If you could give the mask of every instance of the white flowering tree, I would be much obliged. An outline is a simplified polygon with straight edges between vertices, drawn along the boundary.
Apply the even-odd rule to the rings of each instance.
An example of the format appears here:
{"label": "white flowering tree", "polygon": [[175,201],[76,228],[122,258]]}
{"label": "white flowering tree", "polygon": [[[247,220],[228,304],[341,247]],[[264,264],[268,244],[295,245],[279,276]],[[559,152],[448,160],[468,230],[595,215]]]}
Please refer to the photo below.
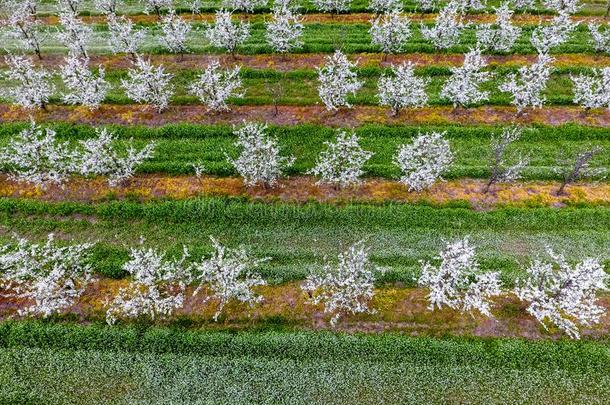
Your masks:
{"label": "white flowering tree", "polygon": [[232,301],[247,304],[251,307],[263,300],[262,296],[258,295],[254,292],[253,287],[265,285],[267,284],[258,274],[250,271],[261,264],[270,260],[270,258],[256,259],[251,257],[244,248],[234,249],[227,249],[214,238],[210,237],[214,250],[212,256],[192,265],[191,270],[195,282],[200,283],[193,293],[193,297],[202,292],[206,293],[205,301],[212,299],[218,302],[213,319],[217,321],[225,306]]}
{"label": "white flowering tree", "polygon": [[331,56],[327,56],[325,65],[317,68],[319,84],[318,89],[319,96],[328,110],[338,110],[339,107],[346,107],[351,108],[351,104],[347,100],[347,96],[350,94],[354,95],[362,87],[362,82],[358,80],[355,70],[357,63],[350,62],[345,54],[338,50]]}
{"label": "white flowering tree", "polygon": [[53,234],[49,234],[45,244],[32,243],[25,239],[19,238],[16,244],[8,244],[0,247],[0,287],[4,290],[0,295],[14,299],[26,300],[17,313],[21,316],[37,316],[46,317],[66,311],[78,301],[92,278],[90,266],[87,262],[87,256],[92,244],[79,244],[63,247],[56,244]]}
{"label": "white flowering tree", "polygon": [[239,91],[242,85],[239,75],[241,67],[237,66],[232,69],[221,69],[219,62],[215,60],[198,76],[197,80],[190,85],[189,91],[199,99],[209,110],[214,111],[229,110],[227,100],[231,97],[243,97],[244,93]]}
{"label": "white flowering tree", "polygon": [[602,69],[593,68],[593,75],[582,74],[577,76],[570,76],[574,86],[574,95],[573,102],[581,106],[586,110],[604,107],[610,109],[610,68],[607,67]]}
{"label": "white flowering tree", "polygon": [[432,186],[437,181],[442,179],[442,175],[450,166],[453,161],[453,154],[450,147],[449,141],[444,138],[447,132],[431,132],[419,135],[414,140],[412,144],[406,144],[399,146],[397,154],[394,158],[394,163],[401,169],[401,175],[400,182],[406,185],[410,191],[421,191]]}
{"label": "white flowering tree", "polygon": [[492,78],[492,73],[481,70],[488,65],[485,60],[481,55],[481,49],[473,49],[464,55],[464,61],[462,66],[451,68],[452,75],[445,83],[442,88],[440,95],[441,98],[447,99],[453,103],[454,107],[466,107],[471,104],[477,103],[488,100],[489,96],[489,92],[480,89],[481,84],[488,81]]}
{"label": "white flowering tree", "polygon": [[235,145],[240,151],[239,156],[235,159],[227,155],[227,160],[243,178],[246,186],[251,187],[255,186],[259,184],[266,188],[275,186],[284,169],[292,165],[294,161],[294,157],[281,157],[280,150],[276,139],[271,137],[265,133],[268,125],[253,123],[247,123],[240,128],[235,130],[238,139]]}
{"label": "white flowering tree", "polygon": [[41,45],[46,36],[43,30],[40,29],[42,24],[36,19],[37,0],[7,0],[2,8],[2,10],[6,17],[0,21],[0,24],[6,31],[7,36],[17,40],[21,49],[34,52],[42,60]]}
{"label": "white flowering tree", "polygon": [[215,22],[213,26],[207,26],[205,32],[205,36],[212,46],[223,49],[235,56],[236,48],[247,40],[250,35],[250,24],[245,22],[235,23],[232,20],[232,13],[224,10],[220,10],[216,12],[215,18]]}
{"label": "white flowering tree", "polygon": [[119,8],[123,7],[126,3],[122,0],[94,0],[94,6],[101,14],[107,15],[116,14]]}
{"label": "white flowering tree", "polygon": [[171,10],[170,12],[162,17],[160,22],[160,26],[162,34],[160,39],[162,43],[168,50],[170,52],[179,54],[181,58],[188,50],[186,42],[188,34],[192,27],[182,18],[176,15],[174,10]]}
{"label": "white flowering tree", "polygon": [[593,42],[596,51],[601,52],[610,53],[610,23],[603,24],[589,23],[588,26]]}
{"label": "white flowering tree", "polygon": [[607,285],[610,280],[599,260],[594,258],[587,258],[575,265],[569,264],[563,255],[554,253],[551,249],[547,249],[551,261],[535,260],[526,270],[527,278],[518,280],[516,284],[515,293],[519,299],[527,303],[527,311],[533,316],[547,329],[549,324],[554,325],[572,338],[580,339],[580,326],[589,327],[599,322],[600,318],[606,313],[606,308],[598,303],[598,293],[608,290]]}
{"label": "white flowering tree", "polygon": [[486,5],[486,0],[450,0],[448,5],[455,9],[459,14],[465,14],[471,11],[479,11],[485,9]]}
{"label": "white flowering tree", "polygon": [[59,17],[60,27],[57,37],[62,44],[68,48],[70,55],[86,57],[87,55],[87,47],[93,32],[91,27],[83,23],[76,13],[69,10],[60,10]]}
{"label": "white flowering tree", "polygon": [[51,81],[51,75],[45,70],[41,68],[36,69],[30,57],[15,55],[7,55],[5,59],[8,69],[3,75],[7,79],[16,82],[13,86],[5,90],[4,94],[16,104],[27,109],[40,108],[45,108],[50,98],[55,91],[55,86]]}
{"label": "white flowering tree", "polygon": [[266,37],[268,44],[272,47],[274,51],[281,53],[286,53],[299,48],[304,44],[300,39],[302,35],[304,27],[302,23],[302,19],[300,14],[293,13],[289,8],[285,8],[279,9],[275,8],[272,15],[272,19],[266,25]]}
{"label": "white flowering tree", "polygon": [[604,177],[609,173],[606,167],[596,167],[594,159],[604,151],[604,148],[596,145],[578,152],[574,157],[560,160],[556,169],[557,174],[561,177],[561,184],[557,191],[557,195],[563,195],[567,186],[583,178],[589,178]]}
{"label": "white flowering tree", "polygon": [[387,54],[400,52],[406,42],[411,36],[410,19],[406,16],[401,15],[400,11],[395,11],[379,15],[371,21],[370,35],[371,35],[372,44],[380,47],[382,51],[387,57]]}
{"label": "white flowering tree", "polygon": [[521,177],[523,169],[529,164],[529,158],[520,155],[516,155],[509,150],[510,146],[521,137],[523,129],[516,127],[505,128],[501,134],[492,138],[491,147],[490,172],[490,176],[483,190],[487,194],[493,185],[499,182],[511,183],[517,180]]}
{"label": "white flowering tree", "polygon": [[512,73],[507,74],[504,82],[500,84],[499,91],[510,93],[512,97],[511,103],[516,106],[520,115],[526,107],[541,108],[546,99],[542,93],[546,88],[547,84],[551,74],[551,64],[554,60],[546,54],[539,54],[536,62],[530,66],[524,66],[518,69],[518,74]]}
{"label": "white flowering tree", "polygon": [[222,0],[222,7],[234,11],[242,11],[250,13],[253,13],[257,8],[261,8],[266,6],[269,0]]}
{"label": "white flowering tree", "polygon": [[75,14],[79,14],[79,8],[80,8],[82,4],[82,0],[57,0],[57,3],[58,9],[62,10],[66,10]]}
{"label": "white flowering tree", "polygon": [[429,303],[429,309],[441,308],[445,306],[459,311],[472,313],[476,311],[485,316],[492,317],[491,310],[491,298],[501,294],[500,272],[482,272],[476,259],[475,247],[470,244],[469,239],[464,239],[448,243],[437,259],[440,263],[436,266],[428,262],[423,262],[419,281],[420,285],[430,290],[428,297]]}
{"label": "white flowering tree", "polygon": [[519,10],[523,10],[534,9],[536,5],[536,0],[510,0],[510,4],[516,9]]}
{"label": "white flowering tree", "polygon": [[79,173],[86,176],[88,175],[107,176],[109,185],[113,187],[132,177],[137,166],[147,159],[153,156],[155,145],[154,143],[149,143],[140,149],[136,149],[131,143],[122,150],[115,146],[116,138],[113,133],[104,128],[102,129],[96,128],[96,138],[88,139],[80,142],[81,150],[79,154]]}
{"label": "white flowering tree", "polygon": [[107,18],[108,29],[109,31],[108,44],[113,54],[121,53],[125,53],[131,56],[133,60],[136,60],[138,49],[142,43],[146,35],[145,29],[135,29],[132,21],[124,16],[117,17],[116,15],[110,14]]}
{"label": "white flowering tree", "polygon": [[128,97],[137,102],[142,103],[148,103],[155,106],[159,112],[163,111],[168,105],[173,92],[173,86],[171,83],[172,75],[164,71],[163,66],[154,66],[151,62],[138,56],[134,63],[134,67],[129,69],[127,75],[127,79],[121,79],[122,86],[125,90]]}
{"label": "white flowering tree", "polygon": [[498,8],[494,8],[496,12],[496,20],[495,24],[480,24],[476,32],[477,41],[479,46],[484,49],[489,49],[497,51],[507,52],[511,50],[514,44],[520,35],[522,30],[511,23],[511,18],[514,12],[509,8],[509,4],[505,2]]}
{"label": "white flowering tree", "polygon": [[97,75],[92,72],[89,68],[89,59],[75,56],[70,56],[65,59],[65,63],[61,68],[61,76],[67,91],[62,96],[63,101],[68,104],[83,105],[91,109],[96,109],[102,103],[112,86],[105,80],[105,72],[103,66],[99,66]]}
{"label": "white flowering tree", "polygon": [[568,14],[573,14],[577,12],[581,7],[580,0],[542,0],[543,6],[547,8],[556,12],[564,12]]}
{"label": "white flowering tree", "polygon": [[401,12],[403,8],[402,1],[400,0],[370,0],[368,4],[368,9],[377,14],[396,12]]}
{"label": "white flowering tree", "polygon": [[308,173],[321,177],[317,184],[327,183],[331,184],[338,188],[343,188],[360,184],[360,178],[363,173],[363,165],[372,157],[373,153],[365,150],[360,146],[358,136],[353,132],[348,132],[344,130],[339,130],[335,142],[325,142],[327,149],[321,152],[317,160],[315,165]]}
{"label": "white flowering tree", "polygon": [[349,10],[352,0],[312,0],[314,7],[318,10],[324,13],[333,13],[338,14],[342,12],[346,12]]}
{"label": "white flowering tree", "polygon": [[390,75],[382,74],[378,83],[378,96],[380,101],[380,105],[390,107],[393,115],[397,115],[400,110],[409,107],[421,107],[427,104],[428,98],[426,88],[430,82],[430,79],[416,76],[414,70],[415,65],[410,62],[403,62],[401,65],[391,67],[392,72]]}
{"label": "white flowering tree", "polygon": [[569,14],[562,12],[560,14],[552,19],[550,23],[539,25],[532,33],[530,42],[539,53],[549,53],[554,48],[566,42],[579,23],[572,20]]}
{"label": "white flowering tree", "polygon": [[324,313],[332,315],[330,323],[333,327],[341,317],[348,314],[375,313],[370,307],[370,302],[374,295],[374,284],[376,276],[381,270],[372,264],[369,257],[370,250],[362,240],[350,246],[346,251],[339,254],[338,263],[326,262],[320,274],[310,274],[301,286],[302,290],[308,294],[308,303],[315,305],[324,304]]}
{"label": "white flowering tree", "polygon": [[466,26],[462,21],[462,17],[458,15],[454,7],[449,5],[440,10],[433,26],[429,27],[422,23],[420,25],[420,30],[424,39],[431,41],[434,46],[439,49],[446,49],[457,44],[459,42],[461,33]]}
{"label": "white flowering tree", "polygon": [[75,163],[78,157],[69,147],[68,142],[57,142],[55,131],[47,128],[44,130],[32,122],[30,126],[20,132],[18,136],[10,140],[7,146],[0,150],[0,160],[8,169],[10,178],[16,181],[31,183],[44,189],[51,184],[62,184],[75,170]]}
{"label": "white flowering tree", "polygon": [[154,249],[140,247],[131,249],[130,260],[123,265],[123,270],[130,274],[131,280],[128,286],[120,289],[117,294],[108,304],[106,315],[106,320],[109,325],[115,324],[119,319],[137,319],[143,317],[147,317],[153,320],[166,318],[172,315],[175,311],[183,306],[188,272],[185,262],[188,256],[186,247],[181,259],[166,259],[165,254]]}
{"label": "white flowering tree", "polygon": [[143,0],[144,6],[144,11],[147,15],[152,13],[156,15],[160,20],[162,16],[162,11],[165,9],[173,9],[173,0]]}

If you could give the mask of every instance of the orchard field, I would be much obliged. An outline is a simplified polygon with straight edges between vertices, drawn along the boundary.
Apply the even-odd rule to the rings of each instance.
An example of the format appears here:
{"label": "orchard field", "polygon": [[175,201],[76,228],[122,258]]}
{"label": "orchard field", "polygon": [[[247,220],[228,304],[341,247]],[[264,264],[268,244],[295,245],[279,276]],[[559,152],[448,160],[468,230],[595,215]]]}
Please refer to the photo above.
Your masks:
{"label": "orchard field", "polygon": [[610,69],[610,3],[600,0],[291,0],[0,0],[2,48],[0,58],[0,404],[144,404],[237,403],[607,404],[610,397]]}

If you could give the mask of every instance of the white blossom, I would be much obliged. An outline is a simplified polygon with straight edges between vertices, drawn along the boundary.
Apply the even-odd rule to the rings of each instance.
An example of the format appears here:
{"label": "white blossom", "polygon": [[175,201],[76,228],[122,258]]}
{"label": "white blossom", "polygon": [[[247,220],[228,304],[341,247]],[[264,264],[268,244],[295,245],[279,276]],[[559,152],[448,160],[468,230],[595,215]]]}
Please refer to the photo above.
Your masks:
{"label": "white blossom", "polygon": [[399,147],[397,155],[394,158],[394,163],[400,168],[402,175],[400,181],[409,187],[409,191],[421,191],[432,186],[437,181],[442,179],[442,174],[446,171],[453,161],[453,154],[451,150],[449,142],[444,137],[447,132],[432,132],[423,134],[415,138],[412,144],[405,144]]}
{"label": "white blossom", "polygon": [[277,11],[288,10],[293,12],[294,14],[299,8],[299,0],[274,0],[273,3],[273,11]]}
{"label": "white blossom", "polygon": [[341,188],[356,185],[360,183],[360,178],[363,173],[362,166],[371,158],[373,153],[365,150],[360,146],[358,137],[355,133],[339,130],[335,142],[325,142],[327,149],[321,152],[316,162],[316,164],[308,173],[321,177],[317,184],[325,183],[329,183]]}
{"label": "white blossom", "polygon": [[177,53],[181,55],[188,51],[186,44],[187,36],[191,29],[191,26],[182,18],[176,15],[174,10],[171,10],[170,12],[162,17],[160,23],[162,34],[161,41],[168,50],[173,53]]}
{"label": "white blossom", "polygon": [[346,12],[349,10],[350,6],[352,0],[312,0],[313,5],[316,9],[325,13],[335,13],[337,14],[341,12]]}
{"label": "white blossom", "polygon": [[403,7],[401,0],[370,0],[369,2],[368,9],[372,11],[377,14],[397,12],[401,12]]}
{"label": "white blossom", "polygon": [[235,11],[244,11],[249,13],[253,13],[256,8],[261,8],[266,6],[269,0],[222,0],[222,6],[223,8]]}
{"label": "white blossom", "polygon": [[346,314],[375,313],[369,306],[370,302],[374,295],[375,274],[381,271],[369,261],[369,248],[365,246],[364,242],[360,241],[350,246],[346,251],[339,254],[337,264],[326,261],[321,274],[310,274],[301,286],[302,290],[310,295],[308,302],[314,305],[324,304],[324,313],[333,315],[329,323],[334,326],[341,317]]}
{"label": "white blossom", "polygon": [[442,1],[438,0],[416,0],[419,9],[423,11],[431,11],[436,9],[440,7]]}
{"label": "white blossom", "polygon": [[548,324],[553,324],[572,338],[579,339],[580,335],[579,327],[583,325],[588,327],[599,322],[600,318],[607,312],[604,306],[597,304],[597,293],[608,290],[606,285],[610,280],[599,260],[592,258],[587,258],[573,266],[569,264],[562,254],[555,254],[551,249],[547,250],[552,261],[535,260],[526,270],[528,277],[522,280],[518,280],[515,292],[519,299],[528,303],[527,311],[539,321],[546,329]]}
{"label": "white blossom", "polygon": [[486,0],[451,0],[447,5],[451,7],[461,14],[465,14],[471,11],[476,11],[483,10],[486,6]]}
{"label": "white blossom", "polygon": [[390,13],[380,15],[371,21],[370,35],[371,35],[372,44],[380,47],[385,54],[400,52],[405,43],[411,36],[410,21],[408,17],[402,15],[398,10]]}
{"label": "white blossom", "polygon": [[199,286],[194,290],[193,295],[197,295],[202,290],[210,291],[205,300],[214,299],[218,301],[217,308],[213,320],[217,320],[226,304],[233,300],[253,306],[263,300],[262,296],[255,294],[252,287],[266,285],[265,281],[257,274],[250,271],[271,258],[255,259],[251,257],[244,248],[234,249],[227,249],[214,238],[210,237],[214,250],[212,256],[192,265],[192,271],[194,275],[194,281],[199,282]]}
{"label": "white blossom", "polygon": [[554,18],[548,24],[540,25],[532,32],[531,43],[538,52],[539,53],[547,53],[554,48],[564,43],[568,40],[570,35],[576,28],[579,23],[572,20],[569,14],[562,12]]}
{"label": "white blossom", "polygon": [[422,262],[422,270],[419,280],[420,285],[431,290],[428,296],[429,304],[429,309],[440,308],[447,306],[455,310],[472,313],[476,310],[485,316],[492,317],[491,310],[491,298],[501,293],[500,272],[482,272],[476,259],[475,247],[470,245],[468,238],[449,243],[436,259],[441,261],[437,267],[428,262]]}
{"label": "white blossom", "polygon": [[267,41],[276,52],[283,53],[289,52],[302,46],[303,42],[300,39],[303,33],[304,28],[300,14],[295,14],[287,8],[283,9],[274,9],[272,16],[272,20],[266,24],[266,37]]}
{"label": "white blossom", "polygon": [[123,152],[113,145],[116,139],[114,135],[105,128],[101,129],[96,128],[96,138],[88,139],[80,142],[81,148],[79,163],[79,172],[83,175],[96,175],[108,176],[108,183],[113,187],[119,184],[125,180],[132,177],[136,167],[144,161],[152,156],[154,152],[155,144],[151,142],[138,150],[130,143]]}
{"label": "white blossom", "polygon": [[61,68],[61,77],[68,92],[63,94],[63,101],[68,104],[80,104],[92,109],[98,108],[105,98],[107,93],[111,87],[109,83],[105,79],[105,73],[104,68],[100,65],[98,69],[98,74],[96,75],[88,68],[89,58],[80,58],[76,56],[70,56],[65,59],[65,63]]}
{"label": "white blossom", "polygon": [[427,104],[428,100],[428,96],[426,92],[426,86],[430,83],[430,79],[415,76],[414,69],[415,65],[410,62],[404,62],[400,65],[391,67],[392,73],[391,75],[382,74],[378,83],[378,94],[381,106],[389,106],[395,115],[402,109],[408,107],[421,107]]}
{"label": "white blossom", "polygon": [[70,12],[76,15],[79,13],[79,9],[82,3],[82,0],[57,0],[59,10],[65,10]]}
{"label": "white blossom", "polygon": [[462,22],[462,18],[457,14],[456,10],[448,5],[445,8],[441,9],[435,21],[435,25],[431,27],[428,27],[421,22],[420,27],[421,33],[424,39],[431,41],[436,48],[442,49],[446,49],[458,43],[463,29],[466,25]]}
{"label": "white blossom", "polygon": [[22,182],[29,182],[44,189],[50,184],[62,184],[75,169],[76,154],[71,151],[67,142],[57,142],[55,131],[47,128],[44,131],[33,122],[29,128],[22,130],[16,138],[10,140],[8,145],[0,150],[0,160],[5,165],[9,166],[9,177],[14,180]]}
{"label": "white blossom", "polygon": [[123,265],[123,270],[131,274],[131,280],[128,286],[120,289],[115,297],[108,304],[106,315],[106,322],[111,325],[121,318],[130,318],[135,319],[146,316],[154,320],[170,317],[178,308],[183,307],[187,276],[187,269],[184,262],[189,255],[185,247],[182,258],[170,260],[166,259],[164,254],[152,248],[148,249],[142,247],[131,249],[131,259]]}
{"label": "white blossom", "polygon": [[604,107],[610,109],[610,67],[600,69],[593,68],[593,75],[587,75],[583,74],[576,76],[570,76],[574,86],[574,96],[573,100],[575,104],[581,105],[584,109],[588,110],[592,108],[599,108]]}
{"label": "white blossom", "polygon": [[59,19],[61,27],[58,33],[58,38],[61,43],[68,48],[70,55],[87,57],[87,47],[92,35],[92,28],[84,23],[79,19],[77,14],[71,11],[61,10],[59,14]]}
{"label": "white blossom", "polygon": [[495,24],[480,24],[476,32],[478,44],[483,48],[506,52],[510,51],[521,33],[522,29],[514,25],[510,22],[513,12],[509,7],[507,3],[503,3],[499,8],[494,8],[496,12],[496,20]]}
{"label": "white blossom", "polygon": [[240,68],[238,65],[232,69],[221,69],[219,62],[215,59],[198,77],[196,81],[190,85],[189,90],[191,93],[198,97],[201,102],[207,106],[209,110],[217,111],[224,110],[228,110],[227,100],[231,97],[243,97],[243,92],[237,91],[242,87],[242,82],[239,76]]}
{"label": "white blossom", "polygon": [[512,4],[513,5],[515,9],[520,10],[533,9],[535,8],[536,0],[510,0],[510,4]]}
{"label": "white blossom", "polygon": [[35,69],[33,62],[29,57],[14,55],[8,55],[4,58],[9,69],[3,74],[6,78],[17,83],[5,91],[5,95],[18,105],[27,109],[45,107],[48,102],[50,97],[55,91],[55,85],[50,81],[51,75],[45,70],[41,68]]}
{"label": "white blossom", "polygon": [[41,49],[41,45],[45,37],[44,33],[39,28],[43,25],[36,18],[36,14],[37,4],[35,0],[8,0],[3,7],[8,18],[2,20],[0,24],[6,31],[7,36],[18,40],[21,49],[35,52],[38,57],[42,59]]}
{"label": "white blossom", "polygon": [[518,180],[521,176],[523,170],[529,163],[529,158],[519,155],[515,156],[507,151],[509,146],[519,139],[522,134],[522,129],[517,127],[509,127],[504,129],[500,136],[493,137],[491,144],[490,177],[483,191],[485,194],[489,191],[492,185],[498,182],[502,182],[509,183]]}
{"label": "white blossom", "polygon": [[63,312],[73,306],[81,296],[92,278],[90,265],[86,264],[87,252],[92,246],[91,244],[78,244],[65,247],[57,246],[53,234],[49,234],[46,243],[42,244],[32,243],[25,239],[19,238],[16,245],[8,244],[0,247],[0,286],[4,291],[1,295],[14,299],[25,299],[28,303],[19,309],[18,314],[22,316],[40,316],[45,317]]}
{"label": "white blossom", "polygon": [[458,67],[451,67],[452,75],[444,84],[440,94],[441,98],[448,99],[453,103],[454,107],[460,106],[465,107],[471,104],[488,100],[489,92],[480,90],[481,84],[491,79],[492,75],[490,72],[481,71],[488,64],[481,55],[481,49],[474,49],[465,54],[463,65]]}
{"label": "white blossom", "polygon": [[525,107],[541,108],[546,99],[542,94],[546,87],[551,74],[551,64],[554,60],[546,54],[540,54],[535,63],[530,66],[524,66],[519,68],[518,75],[513,73],[507,74],[505,81],[499,87],[499,91],[511,93],[513,99],[511,103],[516,106],[519,113],[521,113]]}
{"label": "white blossom", "polygon": [[116,14],[119,7],[123,7],[126,3],[122,0],[94,0],[94,7],[98,10],[103,14],[106,15]]}
{"label": "white blossom", "polygon": [[173,0],[142,0],[144,4],[144,12],[149,15],[151,12],[155,14],[160,18],[161,16],[161,11],[164,9],[173,9]]}
{"label": "white blossom", "polygon": [[542,0],[543,6],[547,8],[556,12],[564,12],[569,14],[573,14],[577,12],[581,7],[580,0]]}
{"label": "white blossom", "polygon": [[238,140],[234,145],[240,149],[240,154],[236,160],[227,155],[227,160],[234,166],[236,170],[243,178],[246,185],[250,187],[260,184],[266,187],[271,187],[277,185],[277,180],[281,175],[284,168],[291,166],[294,161],[294,157],[284,157],[280,156],[280,149],[277,143],[277,140],[265,134],[267,127],[266,125],[254,123],[247,123],[240,128],[235,130]]}
{"label": "white blossom", "polygon": [[117,17],[116,15],[110,14],[107,18],[109,34],[108,41],[111,50],[114,54],[121,53],[126,53],[135,58],[139,47],[146,35],[145,29],[134,29],[134,25],[132,21],[124,16]]}
{"label": "white blossom", "polygon": [[606,23],[604,27],[602,24],[589,23],[588,26],[593,42],[596,51],[610,53],[610,23]]}
{"label": "white blossom", "polygon": [[138,56],[135,62],[135,67],[128,70],[128,78],[121,80],[122,87],[125,89],[127,96],[137,102],[142,102],[151,104],[157,107],[159,113],[168,106],[169,100],[173,93],[173,87],[171,84],[172,75],[164,72],[163,66],[153,66],[149,60],[145,60]]}
{"label": "white blossom", "polygon": [[232,54],[234,54],[237,47],[246,41],[250,35],[250,24],[245,22],[235,23],[232,22],[232,13],[222,10],[216,11],[215,20],[215,24],[212,26],[208,26],[204,34],[212,46],[223,49]]}
{"label": "white blossom", "polygon": [[362,86],[362,82],[358,80],[356,72],[353,70],[357,63],[350,62],[346,56],[341,51],[337,50],[332,56],[327,56],[325,65],[317,68],[319,84],[318,89],[319,96],[328,110],[335,110],[343,106],[351,108],[351,104],[346,100],[349,94],[355,95],[356,91]]}

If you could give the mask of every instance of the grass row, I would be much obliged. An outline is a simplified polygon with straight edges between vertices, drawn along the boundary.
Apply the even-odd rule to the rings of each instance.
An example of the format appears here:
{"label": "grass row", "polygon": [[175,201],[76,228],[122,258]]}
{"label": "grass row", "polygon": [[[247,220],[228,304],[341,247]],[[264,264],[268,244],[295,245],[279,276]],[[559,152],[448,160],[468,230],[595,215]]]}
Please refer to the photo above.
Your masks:
{"label": "grass row", "polygon": [[325,257],[333,258],[349,244],[363,238],[371,246],[373,262],[390,269],[379,282],[400,281],[412,287],[420,268],[419,261],[434,258],[447,241],[468,236],[477,247],[482,268],[501,271],[504,281],[510,285],[532,258],[543,256],[547,245],[575,260],[587,256],[597,256],[610,266],[610,236],[607,231],[610,227],[610,211],[606,208],[500,208],[486,212],[447,206],[441,208],[423,205],[391,204],[376,205],[350,204],[341,206],[312,203],[303,204],[261,203],[232,198],[207,198],[194,200],[139,203],[125,201],[94,204],[72,203],[50,203],[10,199],[0,200],[0,227],[3,231],[0,240],[5,243],[15,233],[40,241],[53,232],[68,240],[98,242],[93,252],[92,262],[97,273],[112,277],[124,277],[121,266],[127,259],[128,247],[138,244],[141,236],[146,237],[146,244],[168,250],[170,255],[181,255],[183,244],[190,249],[194,260],[212,251],[208,235],[213,235],[229,246],[243,245],[256,256],[273,258],[259,270],[264,277],[273,283],[304,278],[323,263]]}
{"label": "grass row", "polygon": [[193,332],[156,328],[147,329],[6,322],[0,326],[0,400],[5,403],[37,403],[44,402],[86,404],[94,402],[113,403],[313,403],[476,403],[576,403],[602,404],[610,394],[609,361],[610,353],[606,342],[535,342],[519,340],[458,338],[444,339],[390,335],[367,336],[322,333],[250,332],[231,334],[220,332]]}
{"label": "grass row", "polygon": [[[302,53],[333,52],[336,48],[348,53],[365,52],[379,52],[380,48],[372,44],[369,32],[370,24],[329,24],[314,23],[304,24],[303,45],[297,52]],[[476,26],[464,29],[460,43],[446,50],[438,50],[427,40],[422,37],[418,24],[412,24],[412,35],[403,48],[403,53],[464,53],[476,45]],[[596,54],[590,33],[586,24],[580,24],[567,42],[553,49],[551,53],[571,53]],[[265,35],[266,30],[264,23],[252,23],[251,28],[251,35],[244,44],[237,47],[237,54],[264,54],[275,53],[267,43]],[[203,23],[192,23],[194,30],[189,33],[187,42],[190,52],[197,54],[223,53],[223,51],[209,45],[203,34]],[[111,52],[108,42],[107,26],[96,23],[94,32],[88,47],[90,54],[107,54]],[[149,27],[149,31],[140,49],[141,53],[163,54],[168,52],[160,42],[160,29],[156,27]],[[509,54],[533,54],[537,52],[530,42],[531,34],[536,26],[524,26],[521,35]],[[57,27],[45,27],[49,37],[43,42],[42,53],[47,54],[67,53],[67,49],[57,40]],[[21,51],[20,46],[15,39],[3,38],[5,52]]]}
{"label": "grass row", "polygon": [[[142,127],[110,126],[118,138],[119,146],[132,140],[136,146],[141,147],[153,140],[157,146],[154,157],[142,164],[138,169],[141,173],[193,174],[195,162],[203,164],[209,174],[224,176],[237,175],[232,166],[227,162],[226,155],[237,156],[238,151],[234,145],[236,139],[230,126],[211,126],[180,124],[154,128]],[[410,142],[419,133],[429,131],[445,131],[456,159],[444,178],[483,178],[489,175],[490,144],[492,136],[501,133],[502,127],[484,126],[465,127],[461,126],[389,126],[367,125],[354,129],[361,140],[361,146],[375,154],[364,166],[365,175],[373,177],[399,178],[400,172],[393,159],[399,146]],[[537,180],[558,179],[559,160],[572,157],[592,145],[599,145],[610,151],[610,131],[604,128],[590,128],[573,125],[556,127],[532,127],[524,130],[522,138],[513,144],[511,152],[527,155],[531,158],[529,166],[524,172],[524,179]],[[267,132],[278,140],[282,153],[296,157],[294,165],[286,170],[288,174],[302,174],[313,167],[320,152],[326,148],[323,142],[332,141],[336,135],[336,130],[328,127],[308,125],[291,126],[270,126]],[[94,130],[91,126],[55,123],[47,126],[56,130],[60,140],[74,142],[95,136]],[[28,124],[5,124],[0,125],[0,147],[4,146]],[[610,154],[602,153],[593,162],[593,166],[610,168]]]}

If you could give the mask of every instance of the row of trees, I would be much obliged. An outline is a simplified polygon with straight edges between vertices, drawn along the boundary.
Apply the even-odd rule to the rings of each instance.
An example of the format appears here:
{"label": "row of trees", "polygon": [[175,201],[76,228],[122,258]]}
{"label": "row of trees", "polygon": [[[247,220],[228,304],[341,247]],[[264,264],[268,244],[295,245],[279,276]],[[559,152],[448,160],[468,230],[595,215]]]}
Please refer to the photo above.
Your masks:
{"label": "row of trees", "polygon": [[[25,108],[45,108],[56,89],[52,79],[52,73],[42,68],[36,68],[31,59],[24,56],[10,55],[5,58],[9,67],[4,76],[14,84],[4,93],[16,104]],[[451,68],[451,75],[441,88],[440,97],[451,102],[456,107],[464,108],[487,101],[490,95],[489,91],[484,89],[485,84],[493,78],[493,73],[484,69],[488,65],[479,48],[465,54],[463,65]],[[409,61],[398,65],[392,65],[389,72],[382,74],[378,82],[378,97],[380,105],[389,107],[394,115],[407,108],[418,108],[427,105],[429,98],[427,88],[431,80],[415,74],[415,65]],[[62,101],[71,105],[82,105],[92,109],[98,108],[112,87],[105,77],[105,70],[100,66],[96,73],[90,69],[88,58],[68,56],[59,73],[66,90],[60,93]],[[137,56],[133,67],[128,70],[127,77],[121,80],[121,86],[128,97],[136,102],[154,105],[159,112],[167,108],[175,89],[172,83],[173,75],[165,71],[162,65],[153,65],[150,60]],[[329,111],[352,107],[348,97],[354,96],[363,84],[356,71],[357,62],[352,62],[339,50],[327,58],[325,65],[317,68],[319,97]],[[552,58],[545,54],[540,54],[536,62],[531,65],[519,68],[518,73],[508,73],[498,87],[499,91],[510,94],[512,103],[520,114],[527,108],[541,108],[547,98],[543,95],[552,71]],[[229,99],[243,97],[240,67],[223,68],[218,61],[213,61],[188,86],[188,92],[196,97],[211,111],[227,111]],[[571,75],[574,94],[573,101],[587,110],[594,108],[610,108],[610,68],[593,69],[592,74]]]}
{"label": "row of trees", "polygon": [[[580,338],[580,326],[593,326],[607,311],[597,301],[597,293],[608,290],[607,285],[610,280],[599,259],[587,258],[572,266],[563,256],[548,249],[549,260],[535,260],[524,270],[527,276],[517,280],[514,290],[503,290],[499,272],[481,270],[477,260],[475,247],[466,239],[449,242],[436,259],[422,262],[418,284],[428,289],[429,309],[448,307],[458,311],[492,317],[493,298],[511,292],[527,305],[527,311],[546,327],[553,324],[572,338]],[[106,320],[111,325],[122,319],[150,318],[154,320],[167,318],[183,307],[187,294],[203,297],[203,302],[213,301],[216,309],[213,319],[217,320],[227,303],[234,302],[252,306],[263,301],[263,297],[255,292],[254,287],[267,284],[254,269],[271,258],[258,259],[251,256],[243,249],[228,249],[211,236],[213,254],[198,261],[191,260],[185,247],[181,258],[168,258],[164,252],[142,246],[131,249],[130,258],[122,267],[130,276],[130,283],[107,301]],[[91,244],[59,246],[55,242],[52,234],[45,244],[35,244],[24,239],[0,247],[0,286],[4,297],[23,299],[25,303],[18,313],[22,316],[47,316],[67,311],[76,304],[94,278],[88,256]],[[386,270],[374,265],[370,259],[370,248],[360,240],[338,255],[338,261],[327,261],[321,271],[310,274],[300,286],[309,304],[323,306],[333,326],[345,315],[376,312],[371,306],[376,276]],[[188,285],[195,287],[187,292]]]}

